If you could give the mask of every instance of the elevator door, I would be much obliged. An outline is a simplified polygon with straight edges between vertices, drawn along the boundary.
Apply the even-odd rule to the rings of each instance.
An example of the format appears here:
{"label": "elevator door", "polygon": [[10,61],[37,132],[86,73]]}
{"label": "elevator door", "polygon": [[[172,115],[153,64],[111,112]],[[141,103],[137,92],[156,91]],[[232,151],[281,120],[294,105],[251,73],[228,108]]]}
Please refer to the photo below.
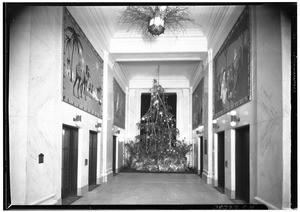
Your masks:
{"label": "elevator door", "polygon": [[200,176],[202,179],[203,165],[203,157],[204,151],[203,146],[204,148],[203,143],[203,136],[201,136],[200,139],[200,154],[199,152],[200,160]]}
{"label": "elevator door", "polygon": [[96,178],[97,172],[96,174],[97,166],[97,133],[95,132],[90,131],[89,151],[89,185],[95,185],[96,183]]}
{"label": "elevator door", "polygon": [[225,181],[225,177],[224,160],[224,155],[225,157],[224,150],[224,142],[225,136],[224,132],[220,132],[219,134],[218,132],[218,186],[224,193]]}
{"label": "elevator door", "polygon": [[78,130],[74,128],[63,126],[63,134],[62,155],[62,198],[69,196],[74,195],[76,196],[77,192],[77,180],[78,148]]}
{"label": "elevator door", "polygon": [[112,163],[112,168],[113,174],[116,174],[116,143],[117,137],[115,136],[113,136],[113,156],[112,160],[113,158]]}
{"label": "elevator door", "polygon": [[249,202],[249,149],[249,126],[245,127],[243,127],[236,130],[236,199],[245,200],[243,201]]}

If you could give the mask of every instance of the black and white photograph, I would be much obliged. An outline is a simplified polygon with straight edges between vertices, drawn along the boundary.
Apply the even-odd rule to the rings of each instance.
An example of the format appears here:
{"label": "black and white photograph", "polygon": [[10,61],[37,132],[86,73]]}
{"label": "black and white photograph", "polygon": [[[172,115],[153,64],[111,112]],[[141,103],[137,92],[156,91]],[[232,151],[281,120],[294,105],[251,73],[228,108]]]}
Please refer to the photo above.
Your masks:
{"label": "black and white photograph", "polygon": [[3,210],[124,210],[245,210],[298,210],[297,119],[297,2],[211,2],[194,1],[186,2],[72,2],[7,2],[2,3],[3,9]]}

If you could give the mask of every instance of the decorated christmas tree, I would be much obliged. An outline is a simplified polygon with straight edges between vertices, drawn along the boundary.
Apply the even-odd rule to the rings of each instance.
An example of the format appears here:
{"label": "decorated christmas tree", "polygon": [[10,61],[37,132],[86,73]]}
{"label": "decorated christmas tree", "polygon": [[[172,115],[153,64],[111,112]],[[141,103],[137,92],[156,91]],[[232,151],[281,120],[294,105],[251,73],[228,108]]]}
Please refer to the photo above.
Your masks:
{"label": "decorated christmas tree", "polygon": [[147,112],[141,119],[140,123],[137,124],[140,130],[140,135],[136,136],[136,141],[131,141],[125,145],[128,152],[127,158],[128,163],[127,165],[133,169],[141,171],[160,172],[183,172],[187,170],[187,161],[186,154],[191,150],[191,145],[188,145],[183,141],[176,140],[179,134],[179,130],[175,126],[176,121],[173,116],[169,111],[171,107],[167,105],[166,96],[163,89],[155,79],[152,85],[154,86],[150,89],[151,95],[150,107]]}

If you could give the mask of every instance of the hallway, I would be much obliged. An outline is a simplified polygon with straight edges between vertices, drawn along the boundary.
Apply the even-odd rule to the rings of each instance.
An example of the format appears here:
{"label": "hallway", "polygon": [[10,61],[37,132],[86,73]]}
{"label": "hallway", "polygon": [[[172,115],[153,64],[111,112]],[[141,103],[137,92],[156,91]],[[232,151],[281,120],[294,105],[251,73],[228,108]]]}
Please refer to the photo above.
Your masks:
{"label": "hallway", "polygon": [[168,205],[177,204],[233,204],[226,195],[220,193],[211,186],[202,181],[200,177],[195,174],[177,174],[155,173],[119,173],[109,182],[101,185],[74,202],[72,205],[86,205],[93,204],[91,205],[113,204],[111,205],[119,204],[123,205],[130,204],[136,204],[149,205],[153,204],[157,205],[162,204],[170,204]]}

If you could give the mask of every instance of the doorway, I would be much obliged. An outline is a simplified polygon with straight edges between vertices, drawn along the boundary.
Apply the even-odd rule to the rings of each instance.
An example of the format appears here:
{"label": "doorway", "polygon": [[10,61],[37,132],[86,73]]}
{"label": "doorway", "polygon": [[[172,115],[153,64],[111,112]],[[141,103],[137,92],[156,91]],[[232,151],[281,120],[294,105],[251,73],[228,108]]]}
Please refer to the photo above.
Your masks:
{"label": "doorway", "polygon": [[116,143],[117,139],[117,136],[113,136],[113,154],[112,167],[113,175],[117,174],[116,173],[116,147],[117,141]]}
{"label": "doorway", "polygon": [[89,144],[89,190],[90,190],[96,185],[97,171],[97,134],[96,132],[90,131]]}
{"label": "doorway", "polygon": [[63,130],[62,157],[62,184],[61,197],[62,199],[69,196],[77,196],[77,177],[78,155],[78,129],[63,125]]}
{"label": "doorway", "polygon": [[249,201],[249,184],[250,186],[249,177],[249,126],[248,126],[236,129],[236,182],[236,199],[242,200],[248,203]]}
{"label": "doorway", "polygon": [[218,133],[218,187],[220,192],[223,193],[224,193],[225,181],[225,169],[224,164],[225,150],[224,146],[225,136],[225,131]]}
{"label": "doorway", "polygon": [[199,141],[200,145],[198,146],[200,146],[199,150],[200,164],[200,176],[202,179],[203,167],[203,156],[204,152],[203,147],[203,136],[201,136],[200,138],[199,136],[200,142]]}

